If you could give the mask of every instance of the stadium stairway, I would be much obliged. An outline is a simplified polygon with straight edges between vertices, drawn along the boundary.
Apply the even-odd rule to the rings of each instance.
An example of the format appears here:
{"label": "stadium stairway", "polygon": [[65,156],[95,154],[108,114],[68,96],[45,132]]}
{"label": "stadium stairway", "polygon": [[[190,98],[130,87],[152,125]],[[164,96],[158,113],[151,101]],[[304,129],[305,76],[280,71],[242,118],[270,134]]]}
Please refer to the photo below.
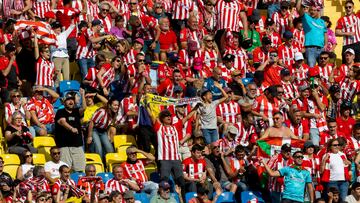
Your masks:
{"label": "stadium stairway", "polygon": [[[324,0],[324,7],[325,7],[323,16],[324,15],[329,17],[332,23],[332,25],[331,29],[334,31],[335,31],[336,23],[339,18],[344,15],[344,6],[345,0]],[[341,58],[342,44],[343,38],[341,37],[337,37],[337,42],[338,44],[335,50],[337,57],[338,58],[337,65],[340,66],[341,62]],[[354,0],[355,8],[354,7],[355,14],[359,9],[360,11],[360,3],[358,0]]]}

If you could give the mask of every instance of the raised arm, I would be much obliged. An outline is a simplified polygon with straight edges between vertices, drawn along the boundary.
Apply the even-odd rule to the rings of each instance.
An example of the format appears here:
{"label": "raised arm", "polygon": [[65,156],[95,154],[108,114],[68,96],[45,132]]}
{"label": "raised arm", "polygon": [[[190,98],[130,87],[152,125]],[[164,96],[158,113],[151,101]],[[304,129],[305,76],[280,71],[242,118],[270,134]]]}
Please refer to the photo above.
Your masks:
{"label": "raised arm", "polygon": [[281,175],[279,171],[275,171],[270,168],[264,160],[261,160],[262,165],[263,164],[266,171],[269,175],[269,176],[274,177],[280,177]]}

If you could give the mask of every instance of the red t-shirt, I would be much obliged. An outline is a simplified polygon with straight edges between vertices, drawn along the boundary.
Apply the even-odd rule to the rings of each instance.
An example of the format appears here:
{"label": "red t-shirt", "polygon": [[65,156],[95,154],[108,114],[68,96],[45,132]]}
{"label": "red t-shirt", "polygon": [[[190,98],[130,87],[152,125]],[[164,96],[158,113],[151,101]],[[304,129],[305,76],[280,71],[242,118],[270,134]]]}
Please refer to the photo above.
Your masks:
{"label": "red t-shirt", "polygon": [[265,81],[272,85],[277,85],[281,84],[281,81],[280,72],[283,68],[281,66],[275,65],[271,65],[273,66],[268,66],[265,68],[264,77],[264,81]]}
{"label": "red t-shirt", "polygon": [[338,127],[337,130],[338,131],[343,133],[346,137],[350,137],[352,133],[353,126],[355,125],[356,121],[354,118],[350,117],[349,116],[348,120],[344,120],[340,117],[338,117],[337,119],[336,117],[336,122]]}
{"label": "red t-shirt", "polygon": [[170,30],[166,32],[161,32],[160,35],[159,39],[160,49],[163,50],[168,50],[172,45],[174,49],[174,46],[177,42],[177,38],[175,32],[171,30]]}

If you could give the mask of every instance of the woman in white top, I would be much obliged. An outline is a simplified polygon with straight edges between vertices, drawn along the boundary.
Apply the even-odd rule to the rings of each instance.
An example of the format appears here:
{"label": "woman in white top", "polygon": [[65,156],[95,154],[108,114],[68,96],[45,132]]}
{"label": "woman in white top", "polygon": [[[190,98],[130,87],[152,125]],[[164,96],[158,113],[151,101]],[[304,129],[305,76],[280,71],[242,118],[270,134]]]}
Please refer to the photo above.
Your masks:
{"label": "woman in white top", "polygon": [[22,164],[18,167],[17,172],[16,179],[18,179],[22,181],[27,179],[33,176],[33,168],[35,167],[33,164],[33,155],[30,151],[26,150],[25,150],[21,159]]}
{"label": "woman in white top", "polygon": [[[75,27],[73,20],[72,20],[71,24],[65,31],[61,32],[62,30],[62,25],[57,21],[51,24],[52,27],[56,35],[57,41],[56,47],[52,47],[51,52],[51,57],[54,63],[56,70],[57,73],[58,73],[62,72],[64,81],[65,80],[69,80],[70,79],[69,64],[69,57],[67,47],[67,39]],[[59,79],[60,74],[56,74],[58,76],[57,81],[60,81],[60,77]]]}

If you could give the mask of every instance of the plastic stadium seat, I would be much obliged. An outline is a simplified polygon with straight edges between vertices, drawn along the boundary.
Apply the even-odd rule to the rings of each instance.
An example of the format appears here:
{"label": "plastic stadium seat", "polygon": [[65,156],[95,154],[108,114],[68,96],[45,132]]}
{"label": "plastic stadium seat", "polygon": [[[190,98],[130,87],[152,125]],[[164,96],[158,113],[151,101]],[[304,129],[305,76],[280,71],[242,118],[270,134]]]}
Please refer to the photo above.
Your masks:
{"label": "plastic stadium seat", "polygon": [[86,175],[84,174],[86,173],[80,172],[74,172],[76,173],[72,173],[70,176],[71,179],[74,180],[75,184],[76,182],[76,185],[79,179],[80,178]]}
{"label": "plastic stadium seat", "polygon": [[98,173],[104,172],[104,166],[101,158],[99,154],[93,153],[85,153],[86,163],[87,164],[93,164],[95,166],[97,174]]}
{"label": "plastic stadium seat", "polygon": [[142,203],[149,203],[150,201],[146,193],[136,193],[134,194],[135,200],[136,200]]}
{"label": "plastic stadium seat", "polygon": [[100,176],[102,179],[104,184],[109,180],[113,178],[114,177],[112,173],[110,172],[103,172],[101,173],[97,173],[97,176]]}
{"label": "plastic stadium seat", "polygon": [[124,146],[136,145],[136,141],[134,137],[135,136],[129,135],[115,135],[114,138],[114,149],[118,149],[119,147]]}
{"label": "plastic stadium seat", "polygon": [[244,78],[243,77],[242,82],[244,85],[245,86],[250,83],[254,81],[254,79],[252,78]]}
{"label": "plastic stadium seat", "polygon": [[197,193],[195,192],[189,192],[185,194],[185,199],[187,203],[188,201],[189,203],[190,199],[197,197]]}
{"label": "plastic stadium seat", "polygon": [[64,96],[65,93],[71,91],[79,91],[80,87],[80,83],[78,81],[74,80],[63,80],[65,81],[61,81],[59,85],[59,92],[61,96]]}
{"label": "plastic stadium seat", "polygon": [[[223,192],[218,198],[216,202],[217,203],[235,203],[235,201],[234,194],[231,192]],[[212,195],[214,196],[217,194],[215,193]]]}
{"label": "plastic stadium seat", "polygon": [[125,156],[120,154],[121,153],[107,153],[106,156],[106,163],[108,170],[108,171],[112,171],[113,165],[116,164],[120,164],[125,161],[126,161],[127,157],[126,158],[126,154],[125,152]]}
{"label": "plastic stadium seat", "polygon": [[4,137],[2,132],[2,128],[0,128],[0,154],[4,154],[6,151],[7,147],[7,143],[5,137]]}
{"label": "plastic stadium seat", "polygon": [[156,163],[151,163],[145,166],[145,171],[148,177],[150,177],[150,174],[157,171],[157,168]]}
{"label": "plastic stadium seat", "polygon": [[38,153],[46,155],[45,156],[46,161],[50,161],[51,159],[50,152],[50,148],[57,145],[56,144],[54,138],[49,136],[38,136],[33,138],[33,142],[34,148],[36,148],[38,149]]}
{"label": "plastic stadium seat", "polygon": [[18,167],[20,164],[20,160],[18,156],[19,155],[13,154],[1,154],[0,157],[2,157],[4,162],[3,167],[3,171],[9,173],[9,174],[14,180],[16,177],[16,175]]}
{"label": "plastic stadium seat", "polygon": [[33,164],[36,165],[44,166],[44,165],[46,162],[45,156],[44,154],[40,154],[34,153],[33,156]]}
{"label": "plastic stadium seat", "polygon": [[253,202],[263,203],[265,202],[262,197],[261,193],[257,192],[247,191],[243,191],[241,194],[241,198],[242,202],[246,202],[246,203],[255,201]]}

